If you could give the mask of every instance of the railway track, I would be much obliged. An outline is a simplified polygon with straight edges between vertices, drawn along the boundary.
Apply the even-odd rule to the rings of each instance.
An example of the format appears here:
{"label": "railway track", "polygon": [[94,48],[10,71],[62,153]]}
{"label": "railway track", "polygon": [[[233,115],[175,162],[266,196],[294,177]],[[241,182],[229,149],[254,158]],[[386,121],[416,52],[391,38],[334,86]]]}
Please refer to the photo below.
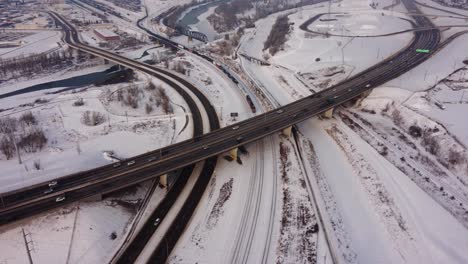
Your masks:
{"label": "railway track", "polygon": [[[194,139],[189,140],[155,151],[151,152],[158,160],[145,163],[144,159],[136,166],[116,171],[110,166],[77,174],[83,178],[88,177],[85,182],[77,182],[63,187],[55,193],[48,195],[42,195],[42,192],[33,199],[23,199],[22,203],[16,204],[3,203],[0,212],[3,222],[14,221],[9,213],[16,208],[34,210],[38,204],[44,203],[55,204],[55,198],[66,193],[67,197],[67,202],[79,200],[97,193],[127,186],[153,178],[157,176],[214,156],[241,145],[252,142],[316,115],[359,96],[364,92],[401,75],[429,58],[430,54],[415,53],[415,48],[433,50],[439,42],[440,34],[437,29],[416,32],[413,42],[406,49],[335,86],[331,88],[284,106],[280,108],[235,124],[241,128],[234,130],[230,126],[214,131]],[[413,17],[419,26],[431,26],[430,22],[426,17]],[[156,71],[155,67],[138,65],[130,62],[129,67],[147,71]],[[100,56],[106,56],[113,55],[112,60],[122,64],[118,56],[104,52],[89,51]],[[403,1],[411,13],[418,11],[413,2]],[[1,198],[17,195],[24,191],[28,192],[30,188],[1,195]],[[46,188],[46,183],[32,188]],[[59,181],[67,180],[70,176],[57,179]],[[100,170],[102,174],[95,173]]]}

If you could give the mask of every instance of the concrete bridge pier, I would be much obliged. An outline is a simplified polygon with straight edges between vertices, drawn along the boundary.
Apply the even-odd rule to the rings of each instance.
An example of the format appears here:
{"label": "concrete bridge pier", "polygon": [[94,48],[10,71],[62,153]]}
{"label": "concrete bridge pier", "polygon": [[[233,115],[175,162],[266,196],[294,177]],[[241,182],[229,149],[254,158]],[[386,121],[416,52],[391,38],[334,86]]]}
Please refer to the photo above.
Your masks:
{"label": "concrete bridge pier", "polygon": [[238,150],[237,146],[236,148],[232,149],[229,151],[229,155],[234,161],[237,160]]}
{"label": "concrete bridge pier", "polygon": [[357,99],[354,105],[355,107],[359,107],[364,99],[371,94],[372,90],[373,89],[369,90],[368,90],[361,94]]}
{"label": "concrete bridge pier", "polygon": [[322,117],[327,118],[329,119],[333,117],[333,112],[334,108],[332,108],[328,110],[322,114]]}
{"label": "concrete bridge pier", "polygon": [[163,188],[167,190],[168,182],[168,175],[166,174],[162,175],[159,178],[159,185]]}
{"label": "concrete bridge pier", "polygon": [[103,197],[103,195],[101,194],[97,194],[92,196],[91,196],[84,199],[82,200],[86,202],[91,202],[102,201]]}
{"label": "concrete bridge pier", "polygon": [[281,134],[287,137],[291,137],[292,133],[292,126],[288,126],[290,127],[284,128],[281,132]]}

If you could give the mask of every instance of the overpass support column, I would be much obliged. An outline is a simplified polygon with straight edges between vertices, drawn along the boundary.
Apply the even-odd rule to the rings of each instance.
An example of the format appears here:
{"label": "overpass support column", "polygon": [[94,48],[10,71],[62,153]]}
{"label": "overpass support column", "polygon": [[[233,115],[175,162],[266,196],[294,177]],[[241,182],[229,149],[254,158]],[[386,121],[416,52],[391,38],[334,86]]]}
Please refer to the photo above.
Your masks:
{"label": "overpass support column", "polygon": [[229,156],[234,160],[237,160],[238,150],[238,148],[233,148],[235,149],[231,149],[229,152]]}
{"label": "overpass support column", "polygon": [[165,175],[161,175],[159,178],[159,185],[166,189],[167,187],[167,174],[163,174]]}
{"label": "overpass support column", "polygon": [[333,112],[334,108],[332,108],[328,110],[322,114],[323,117],[328,118],[332,118],[333,114]]}
{"label": "overpass support column", "polygon": [[287,137],[291,137],[292,131],[292,126],[290,126],[288,127],[284,129],[283,129],[281,133],[285,136]]}
{"label": "overpass support column", "polygon": [[357,107],[359,107],[364,99],[370,95],[373,89],[369,89],[371,90],[368,90],[363,93],[358,97],[354,106]]}

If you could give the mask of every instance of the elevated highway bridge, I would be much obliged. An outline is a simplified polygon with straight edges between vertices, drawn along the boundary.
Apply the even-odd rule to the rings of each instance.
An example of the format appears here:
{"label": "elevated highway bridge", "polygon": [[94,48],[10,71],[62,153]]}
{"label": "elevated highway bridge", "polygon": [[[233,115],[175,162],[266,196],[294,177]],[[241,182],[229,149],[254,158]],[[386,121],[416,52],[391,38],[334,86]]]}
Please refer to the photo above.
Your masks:
{"label": "elevated highway bridge", "polygon": [[[152,159],[140,159],[130,166],[125,163],[117,169],[110,165],[56,179],[60,183],[54,193],[43,195],[37,195],[37,188],[45,188],[48,183],[6,193],[0,195],[0,223],[7,223],[22,217],[22,213],[33,208],[41,208],[47,204],[47,208],[56,207],[97,194],[133,185],[231,150],[269,135],[289,128],[293,125],[334,108],[339,105],[356,98],[365,92],[403,74],[429,58],[432,53],[417,53],[416,49],[435,50],[440,40],[440,32],[436,28],[414,32],[414,39],[405,49],[347,80],[328,89],[304,98],[266,113],[262,114],[227,127],[217,129],[209,133],[151,152]],[[51,14],[64,30],[65,34],[64,40],[72,47],[95,55],[136,70],[153,70],[158,69],[109,52],[82,44],[74,27],[58,14],[52,12]],[[425,16],[413,16],[417,27],[433,27],[432,23]],[[411,0],[402,1],[410,12],[420,12]],[[67,198],[62,202],[56,204],[55,199],[64,194]],[[36,195],[29,194],[35,191]]]}

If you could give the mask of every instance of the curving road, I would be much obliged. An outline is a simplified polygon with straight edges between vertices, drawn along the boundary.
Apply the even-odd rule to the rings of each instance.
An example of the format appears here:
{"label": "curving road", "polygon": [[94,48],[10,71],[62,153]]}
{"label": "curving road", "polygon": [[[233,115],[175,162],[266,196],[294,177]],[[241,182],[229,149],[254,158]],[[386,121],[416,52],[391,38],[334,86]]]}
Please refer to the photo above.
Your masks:
{"label": "curving road", "polygon": [[[86,180],[63,186],[55,193],[20,201],[8,200],[0,211],[0,215],[2,223],[12,221],[15,217],[15,210],[28,208],[33,209],[38,204],[61,205],[54,202],[55,198],[66,193],[67,199],[63,202],[70,202],[85,198],[97,193],[129,186],[155,177],[217,155],[244,144],[252,142],[314,116],[359,96],[369,90],[403,74],[429,58],[432,54],[416,53],[416,49],[422,49],[435,50],[440,40],[440,33],[438,29],[415,32],[413,41],[406,49],[377,64],[344,82],[316,94],[306,97],[277,109],[241,122],[171,146],[151,152],[157,159],[153,161],[146,161],[138,157],[135,165],[129,166],[122,165],[123,169],[115,170],[112,165],[70,176],[60,178],[59,182],[66,181],[69,177],[86,176]],[[69,27],[66,31],[66,41],[71,45],[75,45],[84,50],[97,56],[105,57],[117,63],[129,65],[133,68],[145,71],[153,71],[158,68],[147,66],[142,66],[109,52],[89,48],[75,43],[78,33]],[[412,16],[418,27],[432,27],[430,20],[425,17]],[[419,13],[418,9],[411,0],[402,0],[410,13]],[[22,190],[3,195],[3,198],[15,196],[19,193],[28,193],[29,187]],[[99,176],[94,175],[99,170]]]}

